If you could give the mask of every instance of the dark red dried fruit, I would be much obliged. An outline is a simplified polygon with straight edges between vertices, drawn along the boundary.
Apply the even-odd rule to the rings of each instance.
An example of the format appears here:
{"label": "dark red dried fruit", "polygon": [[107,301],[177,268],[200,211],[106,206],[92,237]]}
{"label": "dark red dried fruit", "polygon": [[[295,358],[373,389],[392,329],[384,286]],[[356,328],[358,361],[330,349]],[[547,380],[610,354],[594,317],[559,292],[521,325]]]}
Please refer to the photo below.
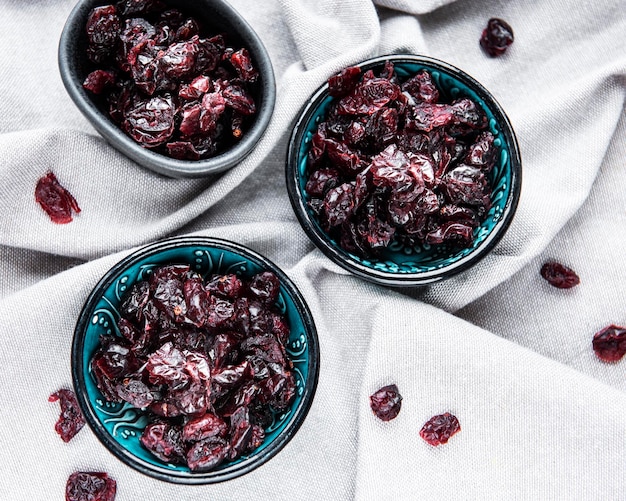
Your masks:
{"label": "dark red dried fruit", "polygon": [[596,354],[602,361],[609,362],[616,362],[623,358],[626,353],[626,328],[614,325],[609,325],[594,335],[592,343],[593,349]]}
{"label": "dark red dried fruit", "polygon": [[397,385],[393,384],[381,388],[370,396],[370,405],[375,415],[380,419],[384,421],[389,421],[396,418],[401,408],[402,397],[399,392]]}
{"label": "dark red dried fruit", "polygon": [[208,413],[200,417],[192,419],[185,424],[182,431],[182,439],[186,442],[195,442],[209,438],[216,437],[224,438],[228,432],[228,427],[225,421],[219,417],[210,413]]}
{"label": "dark red dried fruit", "polygon": [[206,471],[251,452],[262,443],[273,412],[284,412],[295,398],[296,383],[285,347],[289,334],[289,323],[278,306],[280,279],[271,271],[262,271],[245,280],[233,274],[201,276],[186,265],[172,264],[154,268],[149,278],[132,284],[122,301],[118,326],[120,335],[101,336],[99,347],[91,360],[91,369],[98,388],[107,401],[126,402],[146,413],[150,421],[140,438],[142,446],[163,462],[186,465],[193,471]]}
{"label": "dark red dried fruit", "polygon": [[580,277],[570,268],[558,262],[551,261],[543,264],[540,271],[541,276],[552,286],[563,289],[568,289],[580,284]]}
{"label": "dark red dried fruit", "polygon": [[98,70],[94,70],[88,75],[83,83],[83,87],[87,90],[95,94],[101,94],[106,88],[114,85],[115,81],[115,76],[112,71]]}
{"label": "dark red dried fruit", "polygon": [[265,271],[257,274],[252,277],[249,284],[249,290],[256,298],[265,303],[271,304],[277,300],[280,289],[280,284],[278,278],[274,273]]}
{"label": "dark red dried fruit", "polygon": [[109,5],[95,8],[90,12],[86,25],[86,30],[88,41],[88,45],[87,52],[89,59],[95,63],[100,63],[104,61],[112,55],[114,50],[117,38],[120,32],[120,21],[115,6]]}
{"label": "dark red dried fruit", "polygon": [[326,117],[319,124],[311,139],[307,160],[307,175],[305,191],[308,196],[307,205],[319,220],[320,227],[345,250],[367,257],[378,256],[394,242],[404,245],[447,245],[452,248],[466,248],[473,244],[476,229],[486,218],[491,206],[492,189],[488,177],[496,163],[500,151],[487,127],[487,115],[474,100],[461,96],[453,100],[438,89],[430,73],[424,69],[409,78],[400,76],[388,60],[378,76],[371,69],[363,74],[358,67],[347,68],[328,80],[329,94],[338,98],[329,107]]}
{"label": "dark red dried fruit", "polygon": [[55,429],[64,442],[68,442],[81,430],[85,423],[85,421],[77,401],[75,394],[71,390],[65,389],[61,389],[50,395],[49,402],[59,402],[61,409],[60,417],[55,425]]}
{"label": "dark red dried fruit", "polygon": [[402,86],[402,90],[408,92],[412,97],[421,102],[434,103],[439,102],[439,91],[433,82],[430,73],[425,70],[421,70],[405,82]]}
{"label": "dark red dried fruit", "polygon": [[108,476],[106,472],[76,472],[71,474],[67,481],[66,486],[65,501],[114,501],[116,494],[116,481]]}
{"label": "dark red dried fruit", "polygon": [[194,443],[188,450],[186,460],[190,470],[200,472],[211,471],[221,464],[226,458],[230,450],[229,446],[224,440],[210,439],[206,439]]}
{"label": "dark red dried fruit", "polygon": [[79,213],[81,210],[72,194],[60,184],[53,172],[48,171],[45,176],[39,179],[35,189],[35,199],[49,216],[54,223],[61,224],[67,224],[73,220],[72,213]]}
{"label": "dark red dried fruit", "polygon": [[244,48],[243,48],[231,54],[230,61],[241,79],[247,82],[255,82],[259,75],[257,70],[253,66],[249,52]]}
{"label": "dark red dried fruit", "polygon": [[86,28],[88,41],[87,54],[93,65],[82,86],[95,95],[100,95],[113,121],[141,146],[182,160],[196,160],[210,157],[229,148],[243,137],[258,113],[255,98],[259,88],[258,73],[251,55],[245,47],[236,50],[226,45],[223,35],[209,33],[201,23],[175,9],[168,9],[160,0],[121,0],[117,4],[93,9],[89,15]]}
{"label": "dark red dried fruit", "polygon": [[169,140],[174,132],[175,122],[175,108],[171,96],[166,95],[162,97],[156,96],[144,101],[140,101],[137,105],[130,109],[126,113],[126,118],[122,125],[125,131],[138,143],[147,148],[153,148],[163,144]]}
{"label": "dark red dried fruit", "polygon": [[350,93],[356,86],[359,82],[361,77],[361,69],[358,67],[349,67],[344,69],[339,74],[331,76],[328,80],[329,94],[334,97],[342,97]]}
{"label": "dark red dried fruit", "polygon": [[451,436],[460,431],[460,425],[458,419],[453,415],[447,412],[443,414],[434,416],[425,423],[419,433],[424,440],[431,445],[436,446],[447,443]]}
{"label": "dark red dried fruit", "polygon": [[162,11],[165,7],[163,3],[159,0],[121,0],[117,2],[117,7],[121,14],[127,16],[132,16],[138,14],[144,14]]}
{"label": "dark red dried fruit", "polygon": [[180,463],[184,463],[185,449],[182,440],[181,427],[164,422],[154,422],[146,426],[140,438],[141,444],[155,456],[165,462]]}
{"label": "dark red dried fruit", "polygon": [[313,172],[306,183],[305,190],[309,195],[317,197],[324,197],[328,190],[334,188],[338,185],[339,175],[340,177],[339,171],[335,169],[320,169]]}
{"label": "dark red dried fruit", "polygon": [[504,53],[514,40],[513,30],[509,24],[503,20],[498,18],[490,18],[486,27],[483,31],[480,38],[480,45],[490,57],[497,57]]}
{"label": "dark red dried fruit", "polygon": [[252,97],[244,87],[236,84],[231,84],[226,86],[225,87],[221,96],[226,106],[227,106],[238,113],[245,116],[256,114],[256,105]]}
{"label": "dark red dried fruit", "polygon": [[352,92],[343,98],[338,103],[337,110],[340,115],[370,115],[398,98],[401,94],[401,89],[395,84],[384,78],[373,78],[368,80],[364,80],[357,85]]}

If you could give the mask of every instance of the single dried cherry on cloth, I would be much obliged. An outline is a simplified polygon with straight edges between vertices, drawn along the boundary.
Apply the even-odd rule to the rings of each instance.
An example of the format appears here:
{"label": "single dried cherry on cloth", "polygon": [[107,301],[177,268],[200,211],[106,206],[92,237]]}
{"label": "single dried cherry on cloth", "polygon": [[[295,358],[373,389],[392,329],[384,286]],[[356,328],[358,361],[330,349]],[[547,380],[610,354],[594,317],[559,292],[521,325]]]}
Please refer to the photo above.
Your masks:
{"label": "single dried cherry on cloth", "polygon": [[313,134],[307,160],[305,189],[309,207],[319,221],[320,227],[345,250],[366,257],[376,257],[393,244],[431,246],[445,245],[457,249],[472,247],[476,230],[485,219],[492,206],[489,176],[499,156],[500,148],[489,130],[487,116],[478,103],[468,97],[449,95],[437,86],[430,72],[424,69],[409,77],[398,71],[389,59],[378,73],[371,69],[362,73],[359,67],[346,68],[328,80],[329,93],[335,100]]}
{"label": "single dried cherry on cloth", "polygon": [[97,349],[91,359],[91,368],[97,388],[109,402],[124,402],[141,411],[149,422],[140,436],[141,447],[165,463],[186,465],[192,472],[208,472],[225,462],[234,461],[252,452],[264,442],[265,429],[272,420],[272,413],[280,413],[289,408],[296,395],[294,368],[285,346],[290,330],[286,315],[278,306],[281,283],[277,275],[270,271],[262,271],[244,279],[232,273],[201,275],[186,264],[171,264],[154,267],[147,278],[133,283],[122,298],[117,325],[120,335],[102,335]]}
{"label": "single dried cherry on cloth", "polygon": [[72,214],[81,212],[81,210],[74,196],[65,188],[61,185],[55,175],[52,171],[48,171],[45,175],[38,180],[35,190],[35,200],[48,215],[53,222],[59,224],[67,224],[73,220]]}
{"label": "single dried cherry on cloth", "polygon": [[622,359],[626,353],[626,327],[622,327],[614,325],[609,325],[598,332],[594,335],[592,343],[593,349],[599,359],[606,362],[616,362]]}
{"label": "single dried cherry on cloth", "polygon": [[87,34],[87,55],[91,65],[82,86],[93,95],[95,101],[126,134],[141,146],[176,159],[197,160],[213,156],[240,142],[257,114],[256,96],[259,92],[259,73],[249,49],[240,46],[226,33],[217,32],[177,8],[169,8],[161,1],[127,0],[114,4],[94,8],[89,15],[85,29]]}
{"label": "single dried cherry on cloth", "polygon": [[502,55],[514,41],[514,35],[511,26],[504,20],[497,18],[491,18],[482,32],[480,39],[480,45],[490,57],[496,57]]}
{"label": "single dried cherry on cloth", "polygon": [[438,446],[447,443],[449,439],[461,429],[458,419],[452,413],[447,412],[442,414],[433,416],[423,426],[419,433],[422,438],[428,443],[433,446]]}
{"label": "single dried cherry on cloth", "polygon": [[69,442],[81,429],[86,424],[75,395],[73,391],[66,389],[61,389],[50,395],[49,402],[59,402],[61,408],[61,412],[58,420],[55,425],[55,429],[64,442]]}
{"label": "single dried cherry on cloth", "polygon": [[574,287],[580,283],[580,279],[574,270],[556,261],[548,261],[542,265],[540,272],[541,276],[551,285],[557,288],[565,289],[569,289]]}
{"label": "single dried cherry on cloth", "polygon": [[80,471],[71,474],[66,483],[65,501],[114,501],[116,496],[117,485],[115,480],[109,476],[106,472],[80,472]]}
{"label": "single dried cherry on cloth", "polygon": [[402,397],[399,392],[397,385],[393,384],[381,388],[370,396],[370,405],[375,415],[383,421],[389,421],[397,417],[401,409]]}

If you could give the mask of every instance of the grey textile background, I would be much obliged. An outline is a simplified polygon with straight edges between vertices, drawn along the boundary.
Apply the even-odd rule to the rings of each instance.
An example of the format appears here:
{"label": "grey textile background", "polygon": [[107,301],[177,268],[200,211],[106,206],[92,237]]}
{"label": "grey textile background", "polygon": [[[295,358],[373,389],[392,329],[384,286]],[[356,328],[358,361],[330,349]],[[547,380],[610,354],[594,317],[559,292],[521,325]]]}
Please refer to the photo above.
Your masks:
{"label": "grey textile background", "polygon": [[[626,2],[622,0],[575,1],[417,0],[231,0],[263,38],[274,64],[278,86],[277,106],[269,129],[253,154],[234,169],[210,180],[170,180],[140,168],[108,146],[84,120],[63,89],[56,65],[57,41],[74,0],[3,0],[0,6],[0,332],[4,340],[0,353],[0,500],[62,499],[67,476],[77,469],[106,471],[118,481],[117,501],[155,500],[318,499],[618,500],[626,493],[626,360],[613,364],[600,363],[591,350],[592,334],[610,323],[626,325],[626,188]],[[66,445],[53,431],[59,408],[47,400],[52,391],[71,385],[69,351],[76,317],[91,288],[108,268],[134,248],[163,237],[194,233],[217,236],[243,243],[278,263],[297,283],[309,303],[319,330],[322,360],[318,391],[309,416],[298,434],[279,455],[248,476],[221,485],[184,487],[153,480],[127,468],[107,452],[87,427]],[[504,241],[474,269],[442,284],[402,292],[375,286],[348,275],[317,252],[298,225],[284,189],[284,158],[291,123],[304,100],[331,74],[368,56],[405,51],[441,58],[467,71],[489,88],[508,113],[518,134],[524,166],[523,191],[518,213]],[[34,183],[50,168],[77,199],[83,211],[68,226],[53,225],[34,201]],[[491,60],[478,47],[478,37],[488,18],[504,17],[514,28],[516,40],[505,56]],[[447,445],[432,449],[417,434],[426,419],[447,410],[458,416],[462,429]],[[378,421],[368,407],[368,396],[382,385],[396,382],[405,398],[400,416],[389,424]],[[549,287],[537,272],[546,259],[558,259],[578,271],[582,284],[568,292]]]}

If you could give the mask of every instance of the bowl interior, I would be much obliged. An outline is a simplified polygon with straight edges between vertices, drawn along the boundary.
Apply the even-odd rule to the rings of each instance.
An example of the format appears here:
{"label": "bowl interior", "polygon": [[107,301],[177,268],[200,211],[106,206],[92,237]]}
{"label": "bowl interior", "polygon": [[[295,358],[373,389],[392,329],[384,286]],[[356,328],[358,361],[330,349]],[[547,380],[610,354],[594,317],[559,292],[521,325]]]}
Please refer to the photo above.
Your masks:
{"label": "bowl interior", "polygon": [[308,178],[307,159],[312,137],[334,99],[327,94],[328,84],[323,85],[306,105],[292,137],[288,162],[289,166],[288,181],[291,196],[297,213],[309,235],[328,256],[339,264],[366,278],[395,285],[425,283],[438,279],[442,269],[452,272],[460,271],[486,253],[496,242],[510,222],[519,196],[520,174],[520,161],[517,143],[508,119],[498,104],[483,86],[459,70],[442,62],[423,57],[384,56],[359,65],[363,71],[381,69],[385,62],[391,60],[399,77],[405,79],[423,69],[429,71],[442,96],[442,100],[451,100],[463,97],[471,98],[485,111],[488,121],[488,129],[495,137],[494,144],[500,148],[500,156],[489,176],[492,189],[492,206],[484,222],[474,232],[474,242],[470,247],[461,249],[445,245],[431,246],[427,244],[410,246],[394,242],[377,258],[363,258],[344,250],[323,231],[315,215],[308,205],[309,197],[304,188]]}
{"label": "bowl interior", "polygon": [[257,106],[257,112],[242,139],[212,157],[199,160],[179,160],[143,147],[136,143],[111,121],[104,98],[86,91],[82,86],[87,75],[97,67],[89,61],[86,53],[87,41],[85,26],[89,14],[94,7],[107,5],[107,0],[81,0],[70,13],[60,39],[59,48],[59,68],[63,82],[71,98],[94,127],[109,143],[140,164],[162,174],[174,177],[199,177],[223,171],[233,166],[247,156],[262,136],[272,115],[275,102],[275,79],[270,58],[262,41],[250,25],[228,2],[221,0],[199,0],[182,5],[177,0],[162,0],[167,7],[180,9],[183,13],[198,19],[209,34],[224,34],[227,43],[234,47],[246,47],[249,51],[253,61],[260,74],[258,81],[250,88]]}
{"label": "bowl interior", "polygon": [[[264,258],[235,244],[217,241],[190,241],[178,239],[151,247],[143,253],[134,254],[114,267],[97,286],[88,300],[77,324],[72,355],[74,384],[79,401],[88,421],[98,437],[113,453],[142,472],[170,481],[193,483],[202,483],[227,479],[242,474],[268,459],[289,440],[301,423],[311,403],[317,378],[318,345],[314,326],[310,313],[297,289],[285,275]],[[281,285],[277,306],[288,317],[290,337],[285,347],[293,363],[293,372],[296,382],[296,396],[290,410],[273,414],[273,422],[267,429],[265,442],[252,453],[205,473],[192,472],[185,466],[164,463],[141,446],[139,438],[148,421],[145,413],[127,403],[113,403],[106,401],[96,385],[89,362],[99,345],[100,335],[120,335],[117,325],[122,298],[135,282],[148,278],[155,267],[177,263],[191,264],[193,270],[203,275],[234,273],[241,277],[248,277],[261,271],[271,269],[280,277]]]}

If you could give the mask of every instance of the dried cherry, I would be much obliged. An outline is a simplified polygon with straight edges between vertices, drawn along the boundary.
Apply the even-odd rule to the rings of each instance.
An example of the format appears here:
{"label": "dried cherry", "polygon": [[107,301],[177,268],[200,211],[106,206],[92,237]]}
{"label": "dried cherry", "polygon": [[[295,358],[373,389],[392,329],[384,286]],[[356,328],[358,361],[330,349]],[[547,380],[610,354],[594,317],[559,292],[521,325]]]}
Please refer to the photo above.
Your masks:
{"label": "dried cherry", "polygon": [[367,257],[376,256],[395,241],[405,245],[447,245],[454,248],[465,248],[473,245],[475,230],[485,219],[491,207],[492,189],[488,178],[499,156],[499,148],[487,126],[487,115],[474,100],[459,96],[453,99],[437,87],[430,72],[422,70],[406,79],[397,74],[392,61],[387,61],[379,75],[370,70],[363,73],[359,67],[348,67],[328,80],[329,94],[336,98],[315,130],[308,155],[305,191],[309,198],[307,203],[325,232],[346,250]]}
{"label": "dried cherry", "polygon": [[55,429],[64,442],[68,442],[81,430],[85,423],[85,420],[79,406],[75,395],[73,391],[66,389],[61,389],[49,396],[49,402],[59,402],[61,408],[61,412],[58,420],[55,425]]}
{"label": "dried cherry", "polygon": [[401,408],[402,397],[399,392],[397,385],[393,384],[381,388],[369,397],[372,410],[378,418],[384,421],[389,421],[397,417]]}
{"label": "dried cherry", "polygon": [[93,71],[88,75],[83,83],[83,87],[94,94],[101,94],[106,88],[114,85],[115,81],[115,76],[113,72],[98,69]]}
{"label": "dried cherry", "polygon": [[245,47],[232,48],[226,42],[227,35],[212,33],[195,19],[174,8],[167,8],[160,0],[124,0],[113,4],[94,8],[89,14],[86,27],[88,45],[87,54],[92,66],[82,85],[85,89],[100,97],[97,102],[108,107],[107,111],[114,122],[141,146],[178,159],[196,160],[213,156],[238,142],[249,128],[257,112],[256,96],[259,88],[259,73],[249,52]]}
{"label": "dried cherry", "polygon": [[593,349],[598,358],[606,362],[616,362],[623,358],[626,353],[626,328],[614,325],[609,325],[595,334],[592,343]]}
{"label": "dried cherry", "polygon": [[296,383],[285,345],[290,335],[287,317],[277,307],[281,283],[274,273],[263,270],[246,280],[234,274],[201,276],[186,265],[172,264],[153,268],[149,278],[135,283],[123,297],[118,324],[119,335],[101,336],[100,345],[90,361],[97,387],[108,401],[128,403],[146,413],[150,421],[139,439],[143,447],[164,462],[187,465],[192,471],[206,471],[251,452],[262,444],[273,412],[285,412],[295,398]]}
{"label": "dried cherry", "polygon": [[557,288],[566,289],[572,288],[580,283],[580,279],[574,270],[558,262],[550,261],[543,264],[540,270],[541,276],[551,285]]}
{"label": "dried cherry", "polygon": [[66,501],[114,501],[116,494],[117,485],[115,480],[110,477],[104,472],[76,472],[71,474],[67,481],[65,497]]}
{"label": "dried cherry", "polygon": [[86,25],[86,31],[88,39],[88,47],[87,52],[89,59],[95,63],[99,63],[110,57],[115,48],[116,40],[119,35],[121,27],[120,20],[115,6],[110,5],[94,8],[89,14]]}
{"label": "dried cherry", "polygon": [[436,446],[447,443],[450,438],[460,430],[460,425],[457,417],[447,412],[443,414],[434,416],[425,423],[419,433],[424,440],[431,445]]}
{"label": "dried cherry", "polygon": [[48,215],[53,222],[59,224],[67,224],[73,220],[72,213],[79,213],[81,210],[76,200],[70,192],[60,184],[53,171],[48,171],[43,177],[38,180],[35,190],[35,199]]}
{"label": "dried cherry", "polygon": [[490,57],[496,57],[502,55],[513,42],[514,38],[513,30],[509,24],[503,20],[498,18],[491,18],[488,22],[486,28],[482,31],[480,39],[480,45]]}

